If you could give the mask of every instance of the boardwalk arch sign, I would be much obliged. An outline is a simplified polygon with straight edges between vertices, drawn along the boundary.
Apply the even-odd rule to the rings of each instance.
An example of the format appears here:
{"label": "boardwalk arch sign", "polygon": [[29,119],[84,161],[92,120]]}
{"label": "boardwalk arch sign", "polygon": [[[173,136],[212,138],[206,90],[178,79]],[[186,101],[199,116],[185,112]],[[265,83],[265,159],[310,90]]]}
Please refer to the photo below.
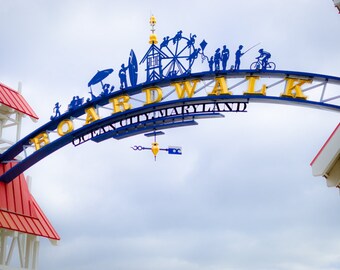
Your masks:
{"label": "boardwalk arch sign", "polygon": [[[109,139],[120,139],[140,134],[156,134],[165,129],[198,124],[198,119],[222,117],[227,113],[244,113],[251,104],[256,102],[304,106],[340,112],[340,77],[302,72],[279,70],[272,60],[272,55],[257,44],[248,48],[242,45],[233,53],[224,45],[216,49],[214,55],[206,55],[207,40],[199,40],[195,34],[179,31],[172,36],[166,36],[159,43],[154,28],[156,21],[153,15],[150,20],[151,32],[148,50],[139,60],[132,49],[127,62],[123,63],[117,72],[121,85],[115,86],[106,82],[116,72],[111,68],[98,71],[88,83],[90,98],[75,96],[71,99],[66,112],[60,113],[60,102],[56,103],[50,121],[24,137],[0,155],[0,162],[5,163],[15,160],[18,155],[24,156],[20,161],[11,162],[11,167],[0,176],[0,181],[8,183],[34,164],[67,144],[79,145],[90,141],[99,142]],[[248,68],[241,64],[249,50],[259,50],[257,56]],[[141,78],[140,69],[145,69],[145,78]],[[232,53],[235,62],[230,63]],[[197,71],[197,67],[202,69]]]}

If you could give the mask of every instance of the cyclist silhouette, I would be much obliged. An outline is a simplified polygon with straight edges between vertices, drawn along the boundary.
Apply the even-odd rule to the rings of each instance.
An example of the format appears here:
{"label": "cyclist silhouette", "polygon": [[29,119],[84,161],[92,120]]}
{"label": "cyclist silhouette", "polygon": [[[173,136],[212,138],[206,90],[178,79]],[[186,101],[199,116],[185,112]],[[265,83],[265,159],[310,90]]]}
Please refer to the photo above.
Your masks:
{"label": "cyclist silhouette", "polygon": [[260,60],[262,65],[262,69],[265,70],[267,69],[268,60],[270,59],[271,55],[270,53],[265,51],[262,49],[261,48],[258,52],[260,53],[260,56],[256,58]]}

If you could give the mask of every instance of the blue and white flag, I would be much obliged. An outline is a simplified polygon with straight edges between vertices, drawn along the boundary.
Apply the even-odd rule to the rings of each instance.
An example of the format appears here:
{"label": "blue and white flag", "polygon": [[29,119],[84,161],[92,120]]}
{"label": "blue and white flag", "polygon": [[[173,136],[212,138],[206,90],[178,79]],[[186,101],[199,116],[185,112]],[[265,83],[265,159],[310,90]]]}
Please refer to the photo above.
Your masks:
{"label": "blue and white flag", "polygon": [[178,155],[182,155],[182,151],[181,147],[171,146],[169,146],[168,149],[168,154]]}

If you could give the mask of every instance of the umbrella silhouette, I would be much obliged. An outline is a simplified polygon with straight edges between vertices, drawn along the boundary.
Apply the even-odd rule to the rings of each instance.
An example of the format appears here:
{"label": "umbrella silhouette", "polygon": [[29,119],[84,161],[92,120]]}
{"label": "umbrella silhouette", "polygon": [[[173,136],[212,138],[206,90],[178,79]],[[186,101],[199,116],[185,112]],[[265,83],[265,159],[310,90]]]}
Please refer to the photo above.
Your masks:
{"label": "umbrella silhouette", "polygon": [[89,88],[92,85],[94,85],[100,82],[103,84],[102,81],[104,79],[113,72],[113,69],[105,69],[107,70],[98,71],[93,78],[89,81],[88,86]]}

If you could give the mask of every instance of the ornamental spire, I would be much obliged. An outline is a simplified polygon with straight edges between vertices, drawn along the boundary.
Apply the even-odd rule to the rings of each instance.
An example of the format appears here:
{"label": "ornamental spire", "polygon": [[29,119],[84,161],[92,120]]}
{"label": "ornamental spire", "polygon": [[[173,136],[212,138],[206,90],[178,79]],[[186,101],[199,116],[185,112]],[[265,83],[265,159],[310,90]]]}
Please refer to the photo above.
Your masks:
{"label": "ornamental spire", "polygon": [[158,42],[157,37],[155,33],[155,30],[156,20],[155,16],[152,15],[150,18],[151,33],[150,35],[149,44],[157,44]]}

